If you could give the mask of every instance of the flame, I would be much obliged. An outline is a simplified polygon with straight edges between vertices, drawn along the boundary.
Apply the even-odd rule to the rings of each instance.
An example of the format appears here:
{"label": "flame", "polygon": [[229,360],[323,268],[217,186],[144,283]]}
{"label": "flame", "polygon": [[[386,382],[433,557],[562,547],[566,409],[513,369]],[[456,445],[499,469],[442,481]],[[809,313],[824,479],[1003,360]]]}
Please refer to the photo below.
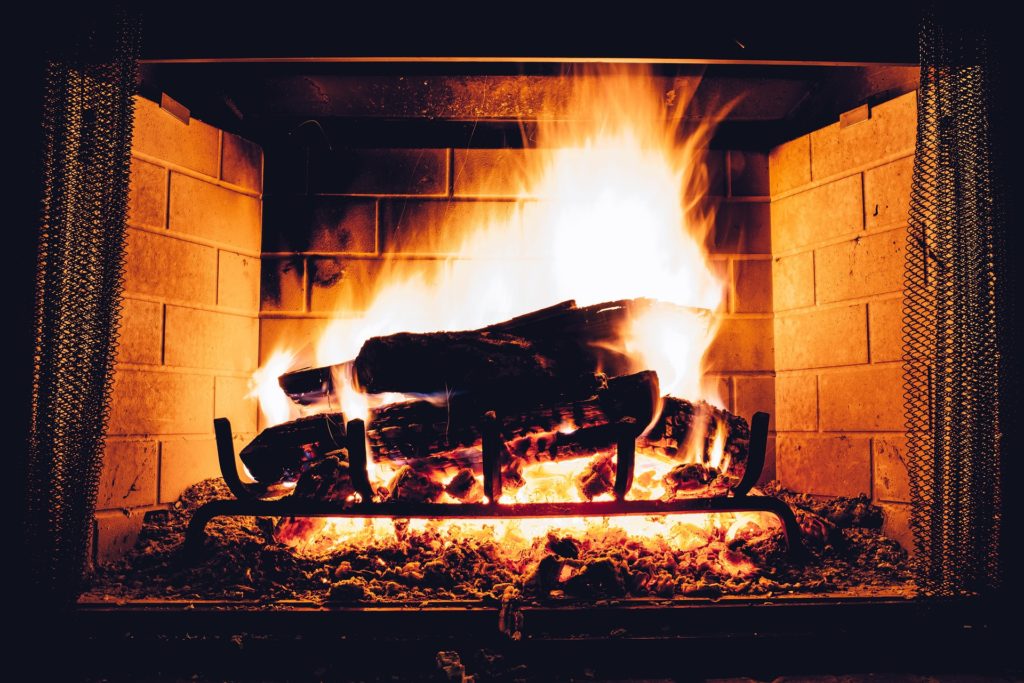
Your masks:
{"label": "flame", "polygon": [[[716,382],[703,382],[702,361],[715,334],[725,286],[702,246],[715,217],[706,199],[709,184],[705,153],[714,124],[705,122],[684,131],[681,124],[687,101],[647,73],[623,67],[607,73],[565,77],[572,94],[567,105],[560,102],[559,115],[540,115],[535,149],[531,149],[517,178],[517,200],[494,210],[495,203],[463,203],[451,217],[425,236],[399,236],[404,254],[383,256],[377,278],[342,291],[338,312],[313,349],[317,366],[341,364],[355,358],[365,340],[377,335],[477,328],[573,298],[581,306],[639,297],[669,304],[636,310],[613,345],[630,359],[633,370],[654,369],[665,393],[722,406]],[[572,519],[489,520],[481,523],[500,538],[534,539],[554,528],[586,532],[595,528],[621,528],[640,536],[692,539],[691,526],[660,519],[625,517],[600,520]],[[706,460],[706,434],[696,429],[678,459],[638,453],[631,498],[659,498],[667,494],[662,479],[681,461],[700,462],[717,469],[724,467],[725,425],[718,425]],[[523,469],[524,486],[502,496],[500,503],[583,500],[573,481],[585,461],[533,463]],[[289,419],[288,402],[275,381],[295,354],[275,353],[253,377],[266,420],[271,425]],[[373,407],[408,398],[401,395],[369,396],[360,390],[350,370],[335,373],[336,399],[346,416],[368,418]],[[348,542],[396,532],[390,520],[338,520],[324,521],[318,538],[344,539]],[[383,463],[371,463],[370,476],[376,486],[388,482],[394,470]],[[469,531],[472,522],[413,520],[408,525],[447,524],[451,530]],[[703,536],[722,525],[718,515],[699,516]],[[431,258],[409,258],[411,252]]]}
{"label": "flame", "polygon": [[285,422],[293,418],[296,412],[294,405],[278,384],[278,377],[292,369],[298,353],[293,350],[280,350],[271,354],[270,358],[252,376],[249,383],[250,392],[248,398],[256,397],[266,425],[271,426]]}

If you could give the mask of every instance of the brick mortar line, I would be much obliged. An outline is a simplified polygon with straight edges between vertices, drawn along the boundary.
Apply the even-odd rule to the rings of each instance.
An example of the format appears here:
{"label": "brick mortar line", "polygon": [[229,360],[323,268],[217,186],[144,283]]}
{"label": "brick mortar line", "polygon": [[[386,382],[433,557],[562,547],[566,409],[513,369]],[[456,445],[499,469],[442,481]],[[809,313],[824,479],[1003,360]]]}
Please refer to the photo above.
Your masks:
{"label": "brick mortar line", "polygon": [[205,311],[215,313],[220,313],[253,319],[258,318],[259,309],[249,310],[180,300],[165,298],[147,294],[128,291],[124,291],[121,295],[125,298],[147,302]]}
{"label": "brick mortar line", "polygon": [[[145,162],[160,166],[166,170],[175,172],[243,195],[262,200],[263,196],[262,192],[243,187],[180,165],[133,149],[130,156]],[[218,160],[218,173],[220,170],[220,160]]]}
{"label": "brick mortar line", "polygon": [[843,370],[877,368],[882,368],[896,366],[900,367],[904,364],[901,358],[900,360],[880,361],[872,363],[863,363],[843,365],[827,366],[817,366],[805,368],[783,369],[775,369],[776,378],[784,378],[814,373],[834,374]]}
{"label": "brick mortar line", "polygon": [[255,367],[251,370],[238,370],[181,366],[161,365],[127,362],[118,362],[115,367],[115,372],[124,371],[142,371],[181,375],[194,375],[214,377],[228,377],[242,379],[248,379],[259,366]]}
{"label": "brick mortar line", "polygon": [[130,510],[133,517],[135,513],[143,513],[153,511],[168,509],[174,503],[149,503],[136,506],[126,506],[100,509],[96,509],[93,516],[97,520],[101,518],[101,514],[105,518],[112,518],[118,515],[125,516],[122,510]]}
{"label": "brick mortar line", "polygon": [[866,438],[890,438],[896,435],[902,435],[906,433],[902,431],[860,430],[862,431],[848,429],[844,430],[822,431],[805,431],[791,429],[787,430],[779,430],[775,433],[777,437],[796,436],[816,438],[835,438],[850,435]]}
{"label": "brick mortar line", "polygon": [[775,202],[828,184],[857,174],[866,172],[908,157],[912,158],[914,154],[913,146],[858,166],[850,168],[820,179],[814,179],[810,182],[771,196],[771,202]]}
{"label": "brick mortar line", "polygon": [[809,306],[779,310],[773,312],[774,319],[784,319],[801,315],[807,315],[817,311],[828,310],[861,304],[868,304],[897,299],[903,297],[903,290],[886,292],[832,302],[823,302]]}
{"label": "brick mortar line", "polygon": [[772,258],[784,258],[796,256],[849,242],[853,242],[860,238],[871,237],[905,229],[909,226],[907,220],[897,221],[870,228],[864,228],[849,232],[837,237],[812,243],[788,250],[773,253]]}
{"label": "brick mortar line", "polygon": [[229,252],[255,259],[260,259],[261,251],[251,251],[244,248],[199,237],[167,228],[156,228],[130,222],[126,226],[131,229],[155,235],[159,235],[189,243]]}

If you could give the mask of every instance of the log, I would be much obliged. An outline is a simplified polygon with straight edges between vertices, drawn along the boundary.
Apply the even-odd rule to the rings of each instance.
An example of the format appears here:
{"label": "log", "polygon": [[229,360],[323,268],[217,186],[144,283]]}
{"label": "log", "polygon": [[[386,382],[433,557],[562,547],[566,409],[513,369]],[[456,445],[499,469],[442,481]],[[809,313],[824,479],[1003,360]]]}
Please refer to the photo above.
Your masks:
{"label": "log", "polygon": [[[723,465],[720,469],[726,478],[716,484],[727,489],[744,475],[750,443],[750,429],[746,419],[704,402],[694,403],[677,397],[667,396],[662,399],[660,414],[655,423],[637,442],[637,451],[641,453],[652,453],[671,458],[686,459],[696,453],[701,464],[708,464],[711,459],[715,436],[720,424],[725,433]],[[698,443],[691,443],[691,439],[697,439]]]}
{"label": "log", "polygon": [[[347,372],[352,371],[359,386],[367,393],[391,392],[433,394],[468,391],[505,397],[505,403],[512,406],[514,397],[523,392],[522,406],[557,393],[572,394],[579,391],[578,381],[600,371],[612,377],[638,371],[627,356],[615,350],[623,327],[631,317],[653,309],[702,315],[710,312],[646,299],[635,299],[578,307],[572,300],[476,330],[414,334],[404,333],[368,339]],[[296,403],[313,406],[329,396],[333,388],[331,368],[308,368],[283,374],[279,379],[280,386]]]}
{"label": "log", "polygon": [[259,483],[269,485],[284,481],[296,481],[306,466],[331,452],[340,451],[347,446],[345,421],[341,413],[324,413],[303,418],[265,429],[241,451],[239,456],[250,475]]}
{"label": "log", "polygon": [[[575,400],[560,400],[536,405],[530,409],[499,414],[499,429],[507,450],[506,457],[532,462],[587,456],[612,447],[616,441],[618,420],[631,416],[641,427],[650,423],[657,405],[658,385],[656,373],[646,371],[609,380],[595,392]],[[445,406],[423,401],[399,403],[376,409],[366,429],[371,452],[377,461],[421,469],[471,468],[479,472],[482,460],[480,424],[488,406],[471,396],[455,396]]]}

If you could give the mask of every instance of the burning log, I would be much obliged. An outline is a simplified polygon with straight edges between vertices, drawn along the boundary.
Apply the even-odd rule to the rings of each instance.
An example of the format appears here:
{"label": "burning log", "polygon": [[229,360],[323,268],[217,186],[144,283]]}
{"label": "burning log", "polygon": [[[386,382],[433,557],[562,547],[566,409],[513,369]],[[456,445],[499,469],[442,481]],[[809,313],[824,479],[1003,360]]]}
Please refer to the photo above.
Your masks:
{"label": "burning log", "polygon": [[345,422],[340,413],[327,413],[298,419],[264,430],[240,452],[240,458],[250,475],[258,482],[268,485],[283,481],[294,481],[311,462],[333,451],[343,449],[347,445]]}
{"label": "burning log", "polygon": [[[696,455],[701,464],[721,465],[726,474],[715,481],[716,486],[730,487],[743,476],[750,444],[750,429],[746,419],[704,402],[693,403],[684,399],[668,396],[663,399],[660,415],[656,423],[637,443],[639,453],[653,453],[672,458],[679,457],[681,449],[687,448],[690,456]],[[721,463],[711,463],[714,453],[716,439],[721,439]]]}
{"label": "burning log", "polygon": [[[612,447],[616,440],[616,422],[625,417],[632,417],[639,426],[649,424],[654,413],[658,391],[657,375],[649,371],[612,379],[593,394],[580,399],[557,402],[503,415],[499,418],[500,430],[510,456],[529,462],[587,456]],[[425,401],[405,402],[382,407],[373,414],[367,429],[371,451],[376,459],[417,468],[480,467],[482,438],[480,427],[485,408],[476,398],[455,396],[444,406]]]}
{"label": "burning log", "polygon": [[[502,400],[507,405],[525,405],[551,394],[573,394],[579,390],[578,381],[585,381],[600,369],[611,377],[636,371],[625,354],[613,350],[631,317],[653,310],[698,316],[710,313],[647,299],[636,299],[578,307],[572,300],[477,330],[415,334],[403,333],[367,340],[347,371],[351,371],[360,388],[368,393],[388,392],[437,394],[468,391]],[[334,390],[331,367],[299,370],[280,376],[280,387],[297,403],[308,406],[326,398]]]}

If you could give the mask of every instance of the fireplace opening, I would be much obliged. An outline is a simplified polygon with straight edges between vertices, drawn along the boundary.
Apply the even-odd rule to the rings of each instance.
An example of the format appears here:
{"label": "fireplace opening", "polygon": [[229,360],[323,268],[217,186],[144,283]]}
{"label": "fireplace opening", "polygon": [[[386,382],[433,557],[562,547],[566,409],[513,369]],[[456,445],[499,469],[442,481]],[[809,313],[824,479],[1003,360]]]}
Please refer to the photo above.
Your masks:
{"label": "fireplace opening", "polygon": [[887,598],[911,596],[908,474],[904,463],[900,307],[916,116],[916,67],[569,66],[519,75],[397,64],[369,76],[350,65],[148,65],[137,99],[122,345],[96,529],[94,582],[83,597],[88,602],[131,599],[262,600],[269,596],[335,606],[443,601],[487,602],[751,598],[819,595]]}
{"label": "fireplace opening", "polygon": [[[70,596],[74,636],[108,651],[136,638],[153,652],[193,637],[241,662],[244,643],[275,641],[275,668],[342,639],[348,655],[366,645],[365,672],[404,649],[428,652],[451,681],[468,671],[457,652],[479,644],[539,661],[562,646],[602,661],[601,669],[635,677],[672,659],[669,644],[701,643],[728,661],[738,639],[767,662],[774,642],[796,646],[788,655],[816,668],[880,644],[899,661],[901,632],[916,632],[937,651],[956,641],[999,647],[981,628],[1004,570],[1005,477],[1000,474],[1007,412],[1002,327],[1005,263],[992,237],[991,160],[978,142],[988,96],[971,71],[941,70],[942,51],[923,43],[924,65],[781,60],[412,58],[127,59],[101,68],[49,65],[46,103],[46,229],[40,235],[38,315],[37,342],[29,520],[62,595]],[[117,353],[75,373],[104,338]],[[126,226],[114,219],[124,189]],[[730,672],[769,671],[735,661]],[[64,342],[82,319],[88,334]]]}

